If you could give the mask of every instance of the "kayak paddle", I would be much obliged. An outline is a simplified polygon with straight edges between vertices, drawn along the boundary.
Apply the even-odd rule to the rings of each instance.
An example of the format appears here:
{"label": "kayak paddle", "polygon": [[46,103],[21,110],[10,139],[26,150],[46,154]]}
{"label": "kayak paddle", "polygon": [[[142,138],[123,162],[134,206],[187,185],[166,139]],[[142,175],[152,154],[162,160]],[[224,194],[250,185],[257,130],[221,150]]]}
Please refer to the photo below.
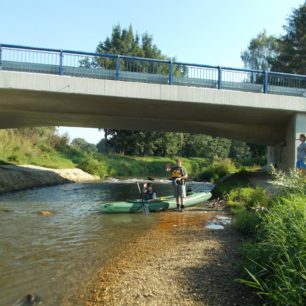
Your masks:
{"label": "kayak paddle", "polygon": [[138,189],[141,196],[142,201],[142,205],[143,213],[144,215],[148,215],[149,214],[149,210],[147,204],[145,203],[143,194],[140,187],[139,183],[137,182]]}

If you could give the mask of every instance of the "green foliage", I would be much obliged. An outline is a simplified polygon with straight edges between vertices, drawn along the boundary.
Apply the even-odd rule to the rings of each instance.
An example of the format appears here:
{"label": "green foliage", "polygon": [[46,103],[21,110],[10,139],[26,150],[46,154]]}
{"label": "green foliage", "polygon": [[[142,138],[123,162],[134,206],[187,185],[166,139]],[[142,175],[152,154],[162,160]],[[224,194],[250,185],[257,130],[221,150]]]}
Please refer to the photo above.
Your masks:
{"label": "green foliage", "polygon": [[81,138],[75,138],[71,143],[71,145],[72,147],[84,152],[85,153],[93,153],[98,151],[97,147],[93,144],[86,142],[85,139]]}
{"label": "green foliage", "polygon": [[[133,31],[132,25],[130,25],[128,29],[121,29],[120,25],[116,25],[113,29],[110,39],[109,37],[103,42],[99,42],[95,52],[103,54],[105,53],[117,55],[127,55],[146,58],[151,58],[163,60],[170,60],[165,56],[161,52],[153,42],[153,37],[147,33],[143,33],[141,37]],[[149,73],[157,73],[167,75],[169,75],[169,65],[164,63],[142,62],[133,62],[131,59],[127,64],[127,61],[121,60],[120,63],[121,72],[125,70]],[[113,59],[97,58],[96,64],[104,68],[111,69],[115,69],[116,63]],[[178,74],[182,73],[178,67],[175,67],[174,73]],[[88,63],[82,63],[82,65],[88,65]]]}
{"label": "green foliage", "polygon": [[245,235],[249,236],[250,237],[254,236],[256,233],[256,229],[260,222],[260,217],[255,213],[251,211],[249,211],[243,208],[239,208],[241,209],[235,209],[235,215],[233,219],[233,224],[235,228]]}
{"label": "green foliage", "polygon": [[244,245],[244,255],[248,259],[246,268],[250,278],[243,281],[245,283],[257,289],[259,294],[267,297],[269,301],[275,305],[305,305],[306,299],[305,291],[306,271],[306,199],[305,195],[300,195],[292,194],[285,197],[280,197],[274,201],[265,214],[261,216],[261,226],[258,230],[258,235],[261,239],[255,243]]}
{"label": "green foliage", "polygon": [[261,215],[264,214],[267,208],[270,204],[271,200],[265,189],[261,188],[244,187],[242,188],[233,188],[226,196],[227,204],[232,208],[232,212],[234,213],[233,223],[235,227],[243,233],[250,236],[256,234],[256,226],[260,223]]}
{"label": "green foliage", "polygon": [[237,188],[232,190],[228,193],[226,197],[227,201],[227,204],[232,207],[236,207],[243,208],[249,211],[255,210],[259,212],[259,211],[263,211],[268,206],[270,202],[270,198],[265,189],[261,188],[244,187],[242,188]]}
{"label": "green foliage", "polygon": [[241,58],[244,63],[245,68],[257,70],[271,70],[271,60],[276,56],[277,44],[277,38],[273,36],[268,36],[265,29],[263,32],[259,33],[257,37],[252,39],[247,49],[241,53]]}
{"label": "green foliage", "polygon": [[200,179],[203,180],[214,182],[218,181],[220,178],[228,174],[236,172],[238,170],[232,160],[227,158],[225,159],[220,159],[216,158],[206,167],[202,169],[202,174],[200,175]]}
{"label": "green foliage", "polygon": [[273,177],[277,184],[282,186],[285,187],[284,190],[285,193],[293,193],[306,194],[306,190],[305,177],[303,176],[295,170],[290,170],[287,174],[281,171],[272,171],[272,173]]}
{"label": "green foliage", "polygon": [[75,167],[71,160],[65,158],[58,149],[59,148],[67,145],[68,140],[66,136],[61,137],[57,135],[53,127],[48,127],[44,128],[36,128],[14,129],[0,130],[0,158],[5,161],[11,162],[17,164],[31,164],[54,168]]}
{"label": "green foliage", "polygon": [[284,26],[286,32],[278,41],[278,45],[277,56],[273,58],[272,65],[272,70],[277,71],[300,74],[306,75],[306,42],[306,2],[298,8],[294,10],[292,14],[288,19],[288,24]]}
{"label": "green foliage", "polygon": [[89,155],[87,155],[81,162],[78,166],[81,169],[91,174],[96,175],[102,178],[104,178],[107,174],[107,170],[104,164],[100,161],[98,161],[91,156]]}
{"label": "green foliage", "polygon": [[236,161],[242,161],[246,160],[246,161],[250,159],[252,155],[249,147],[246,142],[233,140],[231,143],[229,155],[230,158]]}
{"label": "green foliage", "polygon": [[[266,31],[264,31],[250,41],[248,48],[241,54],[241,58],[243,61],[246,68],[264,70],[270,70],[291,73],[301,74],[306,75],[306,43],[305,45],[306,37],[306,4],[303,4],[293,11],[292,15],[288,19],[288,24],[284,26],[285,34],[279,38],[272,36],[267,36]],[[262,82],[262,77],[260,76],[256,82]]]}
{"label": "green foliage", "polygon": [[[283,186],[283,193],[271,198],[266,191],[260,188],[241,187],[230,190],[227,195],[227,202],[232,208],[234,215],[233,223],[236,228],[253,239],[243,243],[243,253],[245,260],[246,276],[241,282],[253,288],[264,298],[266,302],[275,305],[305,305],[306,301],[305,289],[306,281],[306,188],[306,183],[303,177],[294,171],[287,175],[280,173],[273,174],[278,184]],[[241,177],[238,176],[237,182],[241,184]],[[244,174],[244,178],[247,183],[248,176]]]}
{"label": "green foliage", "polygon": [[162,55],[161,51],[153,44],[153,40],[152,36],[147,33],[142,34],[141,37],[136,33],[135,35],[131,24],[128,29],[121,29],[120,25],[116,25],[113,29],[110,39],[109,36],[104,42],[100,42],[96,49],[97,53],[105,53],[127,55],[149,58],[162,59],[166,59],[166,56]]}

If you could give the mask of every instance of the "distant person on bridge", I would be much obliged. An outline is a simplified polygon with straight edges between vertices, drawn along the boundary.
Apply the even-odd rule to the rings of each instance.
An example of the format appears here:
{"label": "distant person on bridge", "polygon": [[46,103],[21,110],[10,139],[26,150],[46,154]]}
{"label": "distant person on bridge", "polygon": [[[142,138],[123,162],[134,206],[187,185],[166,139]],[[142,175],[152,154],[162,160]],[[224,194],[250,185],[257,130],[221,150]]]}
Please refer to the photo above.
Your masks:
{"label": "distant person on bridge", "polygon": [[177,210],[178,211],[182,212],[184,208],[184,199],[186,196],[186,180],[188,176],[186,171],[184,167],[182,167],[182,160],[180,159],[176,159],[176,166],[172,167],[168,163],[166,166],[166,171],[169,172],[171,171],[171,177],[172,183],[174,190],[174,197],[176,198]]}
{"label": "distant person on bridge", "polygon": [[305,143],[306,138],[305,134],[300,134],[299,141],[300,139],[301,143],[297,148],[297,157],[296,168],[297,168],[299,173],[305,176],[306,176],[306,165],[305,161],[306,157],[306,141]]}

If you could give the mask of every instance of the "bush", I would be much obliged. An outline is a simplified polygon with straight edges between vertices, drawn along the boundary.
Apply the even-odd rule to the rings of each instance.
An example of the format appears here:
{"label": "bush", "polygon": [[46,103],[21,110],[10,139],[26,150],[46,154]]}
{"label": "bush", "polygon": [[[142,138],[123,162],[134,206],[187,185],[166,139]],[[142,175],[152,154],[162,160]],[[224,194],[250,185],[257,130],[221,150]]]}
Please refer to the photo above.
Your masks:
{"label": "bush", "polygon": [[261,226],[258,230],[258,237],[260,240],[256,243],[243,245],[244,254],[248,261],[246,269],[250,277],[242,282],[257,289],[259,295],[265,296],[275,305],[306,305],[306,299],[305,291],[306,277],[306,199],[305,195],[297,194],[291,194],[284,197],[279,197],[275,199],[264,215],[261,216]]}
{"label": "bush", "polygon": [[234,207],[241,207],[249,211],[254,210],[252,211],[257,211],[264,210],[269,204],[271,200],[265,189],[261,188],[244,187],[242,188],[238,188],[234,189],[228,193],[226,197],[228,205]]}
{"label": "bush", "polygon": [[254,236],[256,232],[257,227],[260,222],[260,218],[259,217],[256,213],[248,211],[244,209],[239,209],[241,210],[237,210],[233,219],[233,223],[234,227],[240,231],[242,233],[249,236]]}
{"label": "bush", "polygon": [[228,174],[233,173],[237,171],[237,169],[235,165],[232,161],[231,159],[214,159],[210,165],[202,169],[202,174],[200,174],[200,179],[203,180],[214,182],[218,181],[220,178]]}
{"label": "bush", "polygon": [[90,156],[87,156],[86,158],[82,160],[82,162],[77,166],[81,169],[91,174],[99,176],[102,178],[106,176],[107,174],[107,170],[103,163],[100,162]]}

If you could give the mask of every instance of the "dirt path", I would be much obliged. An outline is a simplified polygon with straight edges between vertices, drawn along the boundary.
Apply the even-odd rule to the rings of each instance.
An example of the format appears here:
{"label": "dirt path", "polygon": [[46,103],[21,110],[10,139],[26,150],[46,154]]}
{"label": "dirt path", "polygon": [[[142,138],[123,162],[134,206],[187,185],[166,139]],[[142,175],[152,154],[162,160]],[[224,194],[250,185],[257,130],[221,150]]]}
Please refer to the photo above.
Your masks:
{"label": "dirt path", "polygon": [[239,244],[240,238],[238,234],[230,225],[226,225],[224,230],[211,230],[206,228],[207,221],[225,212],[208,212],[198,208],[193,208],[182,213],[174,212],[161,213],[159,223],[150,231],[146,233],[137,240],[128,245],[121,255],[110,260],[107,266],[97,273],[95,281],[89,285],[89,293],[83,305],[89,306],[102,305],[154,305],[158,306],[173,305],[244,305],[257,305],[254,297],[247,288],[235,281],[240,276],[241,262],[239,251]]}

